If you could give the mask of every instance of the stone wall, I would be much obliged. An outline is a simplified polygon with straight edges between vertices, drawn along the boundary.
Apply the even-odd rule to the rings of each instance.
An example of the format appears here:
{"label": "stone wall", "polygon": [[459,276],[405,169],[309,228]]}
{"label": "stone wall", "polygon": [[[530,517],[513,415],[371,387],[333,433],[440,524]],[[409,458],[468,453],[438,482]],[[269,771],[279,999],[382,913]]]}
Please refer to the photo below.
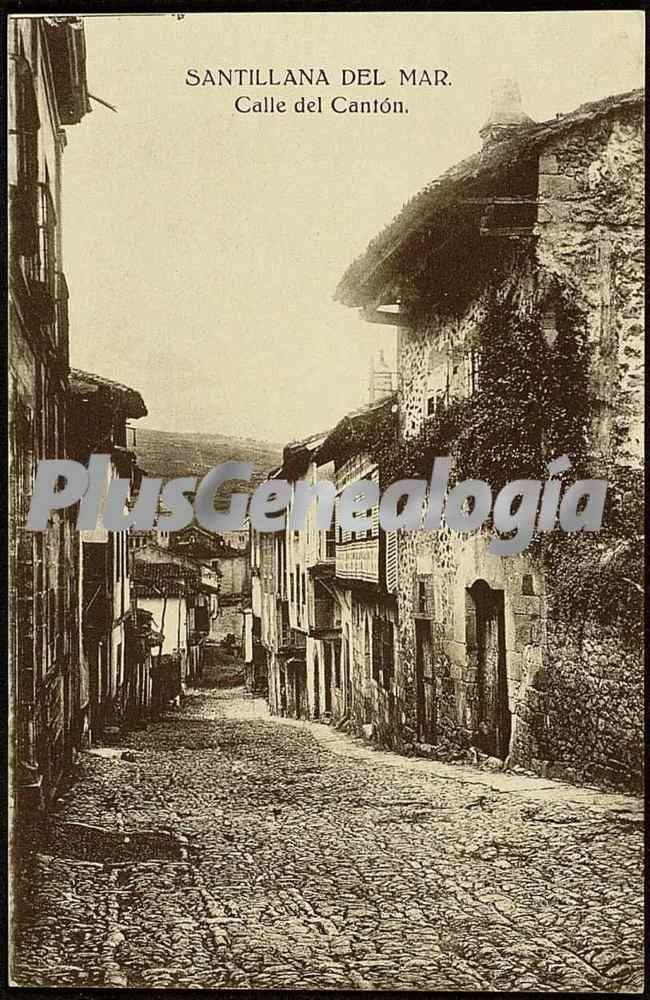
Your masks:
{"label": "stone wall", "polygon": [[576,288],[577,304],[586,313],[592,352],[592,392],[600,404],[594,438],[594,449],[627,464],[638,465],[643,457],[642,423],[644,382],[644,146],[642,109],[619,112],[617,117],[583,125],[548,145],[539,161],[539,210],[537,256],[540,267]]}
{"label": "stone wall", "polygon": [[[570,608],[562,621],[547,616],[546,593],[553,582],[532,555],[496,557],[487,553],[488,532],[462,536],[445,530],[399,534],[399,667],[396,685],[404,740],[417,737],[416,622],[419,583],[425,589],[434,665],[437,740],[459,740],[479,722],[476,656],[472,646],[473,610],[467,592],[478,579],[503,595],[508,708],[511,714],[510,761],[577,780],[631,787],[639,786],[642,752],[642,659],[613,632],[571,621]],[[554,281],[574,291],[576,304],[586,317],[590,354],[590,389],[595,406],[590,450],[596,460],[638,466],[642,461],[643,363],[643,126],[639,112],[626,110],[618,119],[589,123],[550,143],[539,161],[539,207],[536,240],[499,248],[490,280],[501,294],[513,289],[522,315]],[[427,414],[427,398],[433,387],[446,379],[450,399],[471,391],[467,360],[480,333],[491,289],[486,284],[458,316],[436,313],[423,317],[414,328],[400,330],[398,358],[400,373],[400,432],[405,439],[417,435]],[[444,379],[432,369],[445,365]]]}
{"label": "stone wall", "polygon": [[639,651],[625,642],[613,631],[573,622],[548,620],[545,625],[546,640],[542,667],[535,671],[518,705],[520,715],[515,750],[517,760],[541,774],[574,782],[642,791],[643,777],[643,670]]}
{"label": "stone wall", "polygon": [[472,605],[470,590],[478,581],[482,581],[504,597],[503,637],[505,652],[507,706],[513,717],[513,736],[516,725],[516,707],[528,673],[541,663],[541,647],[544,623],[542,617],[544,582],[539,567],[526,553],[505,558],[488,553],[490,536],[487,532],[460,535],[445,528],[435,533],[426,531],[402,533],[400,537],[400,574],[399,609],[400,633],[400,683],[407,726],[415,737],[417,730],[416,681],[416,626],[418,586],[421,582],[427,595],[428,613],[422,620],[429,624],[433,656],[438,739],[461,743],[464,734],[475,729],[481,720],[479,713],[479,677],[476,659],[471,655]]}
{"label": "stone wall", "polygon": [[210,640],[220,641],[224,640],[230,634],[234,635],[238,647],[242,647],[243,637],[244,605],[242,601],[234,604],[224,605],[219,605],[217,617],[211,619]]}

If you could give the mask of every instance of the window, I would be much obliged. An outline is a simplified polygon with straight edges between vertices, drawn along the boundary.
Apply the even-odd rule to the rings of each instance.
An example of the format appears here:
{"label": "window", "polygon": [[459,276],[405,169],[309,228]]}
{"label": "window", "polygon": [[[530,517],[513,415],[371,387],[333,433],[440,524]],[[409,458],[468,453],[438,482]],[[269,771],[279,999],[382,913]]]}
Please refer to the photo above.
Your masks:
{"label": "window", "polygon": [[555,309],[552,308],[546,311],[543,316],[542,323],[542,332],[545,340],[548,346],[552,347],[558,337],[558,333]]}
{"label": "window", "polygon": [[480,362],[477,348],[472,347],[469,352],[466,359],[467,381],[467,387],[468,395],[472,395],[478,391],[479,383],[479,374]]}
{"label": "window", "polygon": [[374,680],[386,690],[391,690],[394,674],[394,628],[391,622],[378,618],[373,618],[372,645],[372,675]]}
{"label": "window", "polygon": [[305,605],[306,603],[306,576],[303,570],[301,577],[302,593],[302,604]]}
{"label": "window", "polygon": [[330,528],[326,530],[325,545],[325,554],[327,559],[335,557],[336,545],[336,528]]}
{"label": "window", "polygon": [[[364,540],[367,536],[367,531],[352,531],[352,540]],[[353,520],[366,516],[370,511],[358,512],[355,511],[353,515]],[[355,494],[354,499],[355,504],[359,501],[365,498],[365,494],[363,491]]]}
{"label": "window", "polygon": [[449,359],[444,346],[432,347],[429,355],[427,387],[425,397],[425,410],[426,416],[432,416],[446,401],[449,390],[449,379],[448,375]]}

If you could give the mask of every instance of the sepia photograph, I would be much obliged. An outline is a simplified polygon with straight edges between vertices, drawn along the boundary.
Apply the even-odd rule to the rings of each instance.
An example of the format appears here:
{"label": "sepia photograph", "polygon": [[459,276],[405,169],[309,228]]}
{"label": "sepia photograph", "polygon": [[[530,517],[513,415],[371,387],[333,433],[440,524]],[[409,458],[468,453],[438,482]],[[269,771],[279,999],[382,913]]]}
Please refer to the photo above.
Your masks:
{"label": "sepia photograph", "polygon": [[645,24],[642,10],[168,12],[110,12],[103,3],[80,2],[76,13],[57,13],[57,4],[10,4],[6,20],[8,387],[8,984],[39,997],[62,987],[91,998],[94,990],[382,991],[637,994],[644,993],[644,566]]}

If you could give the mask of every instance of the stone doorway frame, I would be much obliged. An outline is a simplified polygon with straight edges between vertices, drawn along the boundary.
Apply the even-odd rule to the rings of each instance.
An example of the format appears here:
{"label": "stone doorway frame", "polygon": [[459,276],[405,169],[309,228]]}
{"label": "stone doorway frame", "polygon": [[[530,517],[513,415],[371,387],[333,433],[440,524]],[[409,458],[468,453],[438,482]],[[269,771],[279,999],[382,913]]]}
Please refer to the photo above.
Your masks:
{"label": "stone doorway frame", "polygon": [[474,721],[476,728],[483,721],[487,722],[490,728],[488,747],[490,755],[504,759],[508,756],[510,743],[512,723],[509,705],[505,625],[505,593],[503,589],[492,588],[486,580],[479,578],[466,591],[466,633],[468,664],[475,667],[476,699],[476,717]]}

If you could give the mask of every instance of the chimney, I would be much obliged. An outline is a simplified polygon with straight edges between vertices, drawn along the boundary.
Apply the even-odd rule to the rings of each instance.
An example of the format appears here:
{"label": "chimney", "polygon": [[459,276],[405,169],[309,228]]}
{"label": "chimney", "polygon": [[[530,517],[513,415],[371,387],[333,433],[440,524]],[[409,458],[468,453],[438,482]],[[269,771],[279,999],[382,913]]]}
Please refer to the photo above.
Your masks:
{"label": "chimney", "polygon": [[509,137],[519,130],[535,123],[522,109],[520,91],[517,82],[511,79],[504,79],[497,82],[493,87],[491,93],[491,107],[489,116],[486,122],[479,132],[485,146]]}

